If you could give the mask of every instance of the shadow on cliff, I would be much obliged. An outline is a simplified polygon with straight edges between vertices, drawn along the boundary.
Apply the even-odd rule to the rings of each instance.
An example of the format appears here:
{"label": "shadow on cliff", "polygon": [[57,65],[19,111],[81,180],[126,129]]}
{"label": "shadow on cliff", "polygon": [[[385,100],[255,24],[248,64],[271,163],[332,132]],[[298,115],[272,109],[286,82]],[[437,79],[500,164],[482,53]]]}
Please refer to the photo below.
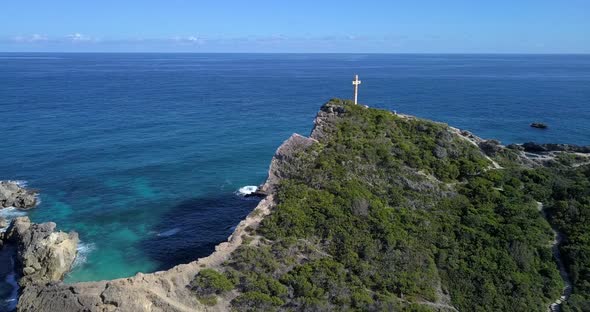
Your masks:
{"label": "shadow on cliff", "polygon": [[210,197],[189,199],[179,203],[162,216],[160,221],[145,239],[140,243],[140,247],[145,254],[159,264],[158,270],[165,270],[182,263],[187,263],[212,253],[216,245],[227,240],[228,236],[232,233],[236,225],[250,213],[258,205],[259,200],[245,199],[231,193],[225,193]]}

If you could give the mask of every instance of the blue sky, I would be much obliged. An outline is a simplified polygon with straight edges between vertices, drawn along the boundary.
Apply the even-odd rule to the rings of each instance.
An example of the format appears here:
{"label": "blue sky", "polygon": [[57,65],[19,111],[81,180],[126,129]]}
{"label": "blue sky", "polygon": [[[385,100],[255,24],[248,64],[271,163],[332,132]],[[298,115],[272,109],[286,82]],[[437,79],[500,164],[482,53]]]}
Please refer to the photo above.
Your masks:
{"label": "blue sky", "polygon": [[374,53],[590,53],[590,0],[437,0],[389,1],[277,0],[219,0],[215,1],[161,0],[100,0],[93,1],[67,0],[3,1],[0,5],[0,51],[127,52],[351,52]]}

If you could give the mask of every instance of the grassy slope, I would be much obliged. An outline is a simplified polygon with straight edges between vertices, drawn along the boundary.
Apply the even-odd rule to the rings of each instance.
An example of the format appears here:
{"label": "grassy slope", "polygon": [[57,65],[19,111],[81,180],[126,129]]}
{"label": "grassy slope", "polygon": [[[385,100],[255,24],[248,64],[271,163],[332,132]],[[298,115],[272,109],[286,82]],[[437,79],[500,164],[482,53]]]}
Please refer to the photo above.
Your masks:
{"label": "grassy slope", "polygon": [[[549,225],[537,210],[535,200],[548,200],[554,196],[539,170],[521,168],[507,159],[501,161],[511,167],[504,170],[487,170],[490,164],[475,146],[451,133],[446,125],[396,116],[386,111],[367,109],[334,99],[327,106],[343,106],[346,113],[327,129],[330,135],[298,157],[289,179],[283,181],[277,192],[277,206],[224,266],[216,280],[205,285],[197,277],[195,289],[204,302],[211,302],[211,294],[233,298],[232,305],[236,310],[392,310],[425,311],[456,308],[462,311],[546,311],[547,305],[560,295],[562,283],[550,251],[552,235]],[[240,296],[228,295],[227,290],[206,285],[226,285],[232,283]],[[554,215],[559,214],[559,201],[555,200]]]}

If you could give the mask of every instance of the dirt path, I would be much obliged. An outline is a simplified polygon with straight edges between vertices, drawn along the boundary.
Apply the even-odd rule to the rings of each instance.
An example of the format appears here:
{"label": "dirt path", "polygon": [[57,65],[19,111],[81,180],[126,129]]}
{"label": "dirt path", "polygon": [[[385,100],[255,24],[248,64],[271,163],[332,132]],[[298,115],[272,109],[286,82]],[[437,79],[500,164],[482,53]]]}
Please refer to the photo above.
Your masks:
{"label": "dirt path", "polygon": [[[569,274],[566,269],[560,253],[559,247],[563,239],[563,235],[552,226],[552,230],[554,234],[554,239],[551,247],[552,253],[558,266],[560,275],[564,283],[564,288],[563,288],[561,296],[549,305],[548,309],[549,312],[560,312],[562,303],[568,300],[571,294],[572,290],[572,285],[571,280]],[[541,202],[537,202],[539,212],[540,211],[543,215],[547,220],[547,216],[544,210],[544,206]]]}

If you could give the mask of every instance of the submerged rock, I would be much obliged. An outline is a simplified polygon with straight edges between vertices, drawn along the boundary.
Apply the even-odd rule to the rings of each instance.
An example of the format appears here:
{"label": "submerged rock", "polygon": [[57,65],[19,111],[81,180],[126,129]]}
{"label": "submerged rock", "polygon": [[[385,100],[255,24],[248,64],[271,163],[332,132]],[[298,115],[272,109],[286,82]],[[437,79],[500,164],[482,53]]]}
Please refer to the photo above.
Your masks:
{"label": "submerged rock", "polygon": [[27,209],[31,208],[35,206],[37,202],[36,192],[31,190],[26,189],[20,185],[16,182],[10,181],[0,181],[0,208],[13,207],[21,209]]}
{"label": "submerged rock", "polygon": [[77,254],[78,234],[74,232],[67,233],[55,230],[57,225],[52,222],[37,224],[31,222],[28,217],[18,217],[11,222],[6,232],[0,237],[4,244],[15,245],[17,252],[17,260],[19,269],[22,277],[18,284],[24,286],[34,284],[40,284],[51,282],[61,281],[66,273],[69,272]]}

